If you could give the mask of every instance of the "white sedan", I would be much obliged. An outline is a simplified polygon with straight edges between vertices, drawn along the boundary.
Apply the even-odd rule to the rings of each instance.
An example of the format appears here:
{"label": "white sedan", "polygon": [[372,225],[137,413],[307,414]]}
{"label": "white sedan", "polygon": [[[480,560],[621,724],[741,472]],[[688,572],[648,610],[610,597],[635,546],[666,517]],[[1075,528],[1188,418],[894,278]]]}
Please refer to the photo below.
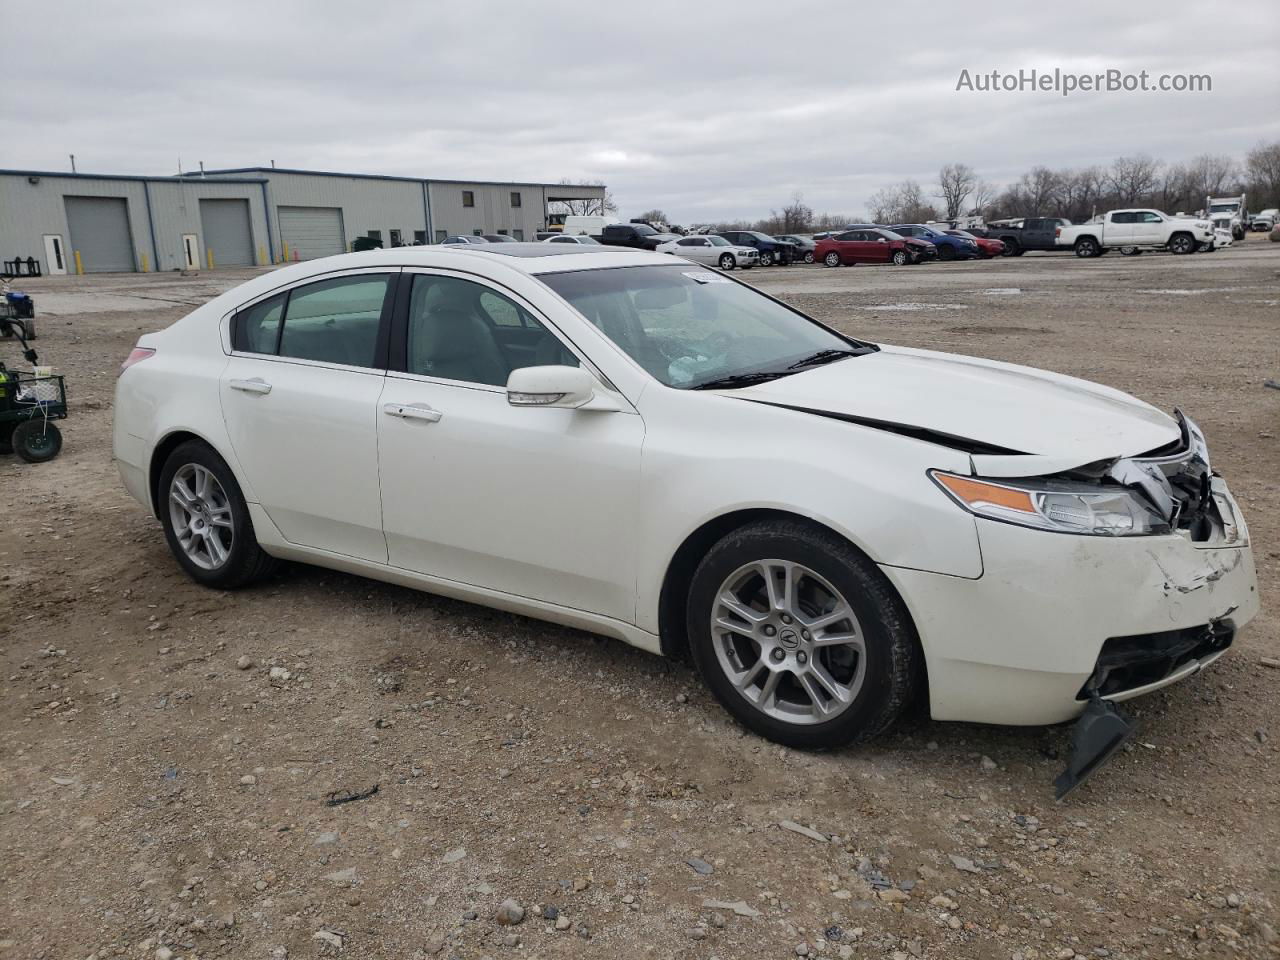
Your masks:
{"label": "white sedan", "polygon": [[560,244],[574,244],[588,246],[600,246],[599,241],[589,235],[581,234],[576,235],[570,234],[558,234],[539,241],[543,243]]}
{"label": "white sedan", "polygon": [[265,576],[279,560],[301,561],[468,600],[619,638],[653,653],[692,657],[713,693],[747,727],[782,743],[812,748],[846,743],[880,733],[919,695],[937,719],[1040,725],[1116,712],[1108,705],[1184,678],[1220,656],[1259,608],[1248,530],[1194,423],[1104,386],[1005,363],[866,342],[843,334],[722,273],[653,253],[515,243],[466,247],[400,247],[312,260],[253,278],[139,342],[122,368],[115,401],[114,452],[126,488],[159,520],[176,561],[202,585],[236,588]]}
{"label": "white sedan", "polygon": [[753,248],[732,244],[723,237],[706,235],[692,235],[678,238],[656,246],[656,252],[676,255],[696,262],[718,267],[723,270],[732,270],[735,266],[746,270],[758,264],[759,253]]}

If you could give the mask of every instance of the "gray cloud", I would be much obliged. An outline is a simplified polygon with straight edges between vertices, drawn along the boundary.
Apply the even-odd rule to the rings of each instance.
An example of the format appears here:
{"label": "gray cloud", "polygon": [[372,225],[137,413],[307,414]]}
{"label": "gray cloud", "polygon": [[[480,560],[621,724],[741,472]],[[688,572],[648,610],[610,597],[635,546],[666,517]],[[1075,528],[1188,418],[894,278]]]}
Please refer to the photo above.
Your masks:
{"label": "gray cloud", "polygon": [[[941,164],[962,160],[998,184],[1034,165],[1080,166],[1139,151],[1177,161],[1205,151],[1240,156],[1259,140],[1280,138],[1280,9],[1273,0],[1245,0],[1231,5],[1148,3],[1018,4],[980,15],[972,5],[781,3],[729,4],[672,0],[600,4],[487,0],[370,4],[277,1],[141,8],[135,3],[59,4],[25,22],[11,16],[5,44],[8,85],[4,166],[66,170],[69,152],[83,171],[166,173],[204,161],[209,168],[260,164],[458,178],[605,180],[627,214],[658,205],[681,222],[761,215],[799,190],[816,209],[857,214],[877,187],[910,176],[930,185]],[[1211,93],[957,93],[959,73],[1023,68],[1212,74]]]}

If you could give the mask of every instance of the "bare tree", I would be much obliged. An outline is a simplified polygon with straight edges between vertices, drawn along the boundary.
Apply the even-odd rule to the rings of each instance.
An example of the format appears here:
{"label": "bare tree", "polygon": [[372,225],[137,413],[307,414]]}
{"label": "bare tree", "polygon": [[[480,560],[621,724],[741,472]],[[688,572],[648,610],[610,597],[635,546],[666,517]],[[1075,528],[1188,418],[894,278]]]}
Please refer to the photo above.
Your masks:
{"label": "bare tree", "polygon": [[644,212],[639,215],[639,219],[652,223],[656,223],[669,224],[668,216],[660,209],[655,208]]}
{"label": "bare tree", "polygon": [[1280,206],[1280,141],[1269,144],[1261,143],[1247,154],[1246,167],[1251,193],[1257,198],[1257,202],[1251,201],[1251,205],[1260,208]]}
{"label": "bare tree", "polygon": [[789,204],[783,207],[780,219],[780,228],[778,232],[790,234],[804,232],[810,229],[810,225],[814,217],[814,211],[803,202],[802,193],[795,192]]}
{"label": "bare tree", "polygon": [[987,181],[979,179],[975,181],[972,193],[972,199],[969,205],[969,214],[989,218],[997,196],[997,191],[995,186]]}
{"label": "bare tree", "polygon": [[1192,159],[1186,168],[1186,185],[1188,192],[1188,209],[1202,207],[1207,197],[1218,195],[1235,186],[1239,179],[1239,169],[1235,159],[1225,155],[1203,154]]}
{"label": "bare tree", "polygon": [[1058,209],[1061,214],[1076,222],[1085,222],[1096,213],[1106,188],[1106,176],[1098,166],[1091,166],[1075,171],[1065,171],[1060,175],[1062,182],[1062,193]]}
{"label": "bare tree", "polygon": [[1130,206],[1139,203],[1148,198],[1156,186],[1158,174],[1161,164],[1146,154],[1141,154],[1132,156],[1118,158],[1114,161],[1108,174],[1108,180],[1115,195],[1115,200],[1119,205]]}
{"label": "bare tree", "polygon": [[868,201],[873,220],[879,223],[898,223],[921,222],[938,218],[938,211],[924,200],[920,185],[915,181],[908,179],[897,185],[879,190]]}
{"label": "bare tree", "polygon": [[963,211],[965,201],[973,191],[978,179],[972,168],[962,163],[944,165],[939,172],[939,192],[934,195],[943,201],[945,209],[945,219],[951,220],[957,218]]}

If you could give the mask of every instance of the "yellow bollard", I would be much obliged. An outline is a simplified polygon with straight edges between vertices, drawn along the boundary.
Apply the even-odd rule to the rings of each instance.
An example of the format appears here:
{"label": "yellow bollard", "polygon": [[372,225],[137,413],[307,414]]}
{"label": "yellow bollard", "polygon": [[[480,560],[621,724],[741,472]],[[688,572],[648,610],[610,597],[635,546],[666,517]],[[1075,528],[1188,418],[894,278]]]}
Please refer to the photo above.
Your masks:
{"label": "yellow bollard", "polygon": [[141,259],[141,272],[149,272],[149,259],[147,253],[143,252]]}
{"label": "yellow bollard", "polygon": [[77,275],[83,275],[84,272],[80,250],[74,250],[74,257]]}
{"label": "yellow bollard", "polygon": [[287,241],[283,241],[283,261],[287,263],[289,260],[289,245]]}
{"label": "yellow bollard", "polygon": [[207,248],[206,252],[207,254],[207,264],[209,270],[213,270],[215,266],[214,252],[211,248]]}
{"label": "yellow bollard", "polygon": [[265,250],[262,246],[259,246],[258,251],[258,265],[267,265],[267,260]]}

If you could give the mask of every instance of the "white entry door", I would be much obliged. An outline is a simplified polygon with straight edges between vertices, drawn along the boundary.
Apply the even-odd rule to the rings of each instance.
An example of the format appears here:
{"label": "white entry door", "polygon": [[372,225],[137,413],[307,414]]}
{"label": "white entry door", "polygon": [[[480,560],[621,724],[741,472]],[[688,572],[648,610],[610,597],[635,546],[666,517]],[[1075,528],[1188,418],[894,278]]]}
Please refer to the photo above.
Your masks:
{"label": "white entry door", "polygon": [[197,235],[192,234],[182,235],[182,241],[184,264],[184,268],[190,270],[199,270],[199,248]]}
{"label": "white entry door", "polygon": [[61,235],[44,235],[45,260],[47,267],[47,273],[51,275],[66,275],[67,267],[64,242]]}

